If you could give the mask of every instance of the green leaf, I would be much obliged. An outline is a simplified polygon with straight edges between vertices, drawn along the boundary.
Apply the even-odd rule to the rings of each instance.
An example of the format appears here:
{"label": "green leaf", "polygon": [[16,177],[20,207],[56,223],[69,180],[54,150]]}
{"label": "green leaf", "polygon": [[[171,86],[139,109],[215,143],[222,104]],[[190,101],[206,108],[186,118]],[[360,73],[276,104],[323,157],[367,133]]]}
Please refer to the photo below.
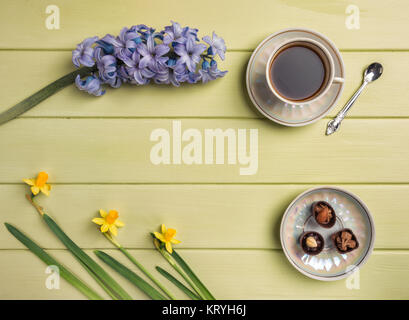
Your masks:
{"label": "green leaf", "polygon": [[102,300],[103,298],[98,295],[95,291],[90,288],[81,280],[46,252],[33,241],[19,230],[15,227],[8,223],[4,223],[6,227],[11,234],[23,244],[33,253],[47,265],[54,265],[58,267],[60,276],[81,292],[88,298],[92,300]]}
{"label": "green leaf", "polygon": [[174,259],[188,276],[201,292],[208,300],[215,300],[215,298],[195,274],[184,260],[179,256],[175,250],[174,249],[171,255]]}
{"label": "green leaf", "polygon": [[101,251],[97,250],[93,252],[97,255],[98,259],[99,258],[117,272],[132,283],[153,300],[167,300],[161,293],[140,277],[121,263],[107,254]]}
{"label": "green leaf", "polygon": [[87,267],[86,270],[93,273],[103,284],[103,289],[107,291],[110,296],[115,296],[120,299],[127,300],[132,300],[132,297],[110,276],[106,273],[104,269],[97,264],[93,259],[74,243],[62,230],[56,223],[53,219],[46,214],[43,214],[42,216],[44,220],[51,230],[61,241],[74,256],[78,260]]}
{"label": "green leaf", "polygon": [[121,246],[118,246],[119,250],[142,272],[156,285],[161,289],[164,294],[168,296],[171,300],[175,300],[175,297],[170,293],[168,289],[163,286],[153,275],[129,253],[126,249]]}
{"label": "green leaf", "polygon": [[77,259],[77,260],[81,265],[92,277],[101,287],[105,292],[107,292],[110,297],[114,300],[119,300],[118,298],[112,290],[106,286],[104,282],[85,264],[80,260]]}
{"label": "green leaf", "polygon": [[200,300],[200,297],[199,297],[192,291],[188,288],[182,283],[168,272],[162,268],[158,266],[156,266],[156,270],[163,276],[166,278],[175,285],[188,296],[192,299],[195,300]]}
{"label": "green leaf", "polygon": [[60,78],[38,91],[19,103],[4,112],[0,113],[0,125],[9,121],[29,110],[44,100],[68,85],[74,83],[76,76],[79,75],[82,77],[86,75],[90,75],[95,70],[95,66],[94,68],[83,67],[72,72]]}
{"label": "green leaf", "polygon": [[154,244],[159,253],[163,256],[168,263],[175,269],[191,287],[194,291],[200,298],[204,300],[208,300],[209,298],[203,294],[187,274],[183,271],[174,258],[164,247],[166,247],[162,244],[155,237],[154,242]]}

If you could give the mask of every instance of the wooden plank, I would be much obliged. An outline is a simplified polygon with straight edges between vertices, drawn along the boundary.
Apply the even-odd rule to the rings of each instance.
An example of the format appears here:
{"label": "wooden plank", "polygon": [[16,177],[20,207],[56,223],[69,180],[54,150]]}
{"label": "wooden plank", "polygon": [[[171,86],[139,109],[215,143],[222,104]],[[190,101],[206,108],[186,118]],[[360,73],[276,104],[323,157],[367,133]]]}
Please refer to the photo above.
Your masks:
{"label": "wooden plank", "polygon": [[[126,225],[119,233],[118,240],[124,246],[130,248],[152,248],[152,240],[148,233],[155,231],[163,223],[178,230],[177,238],[183,242],[177,247],[186,248],[249,248],[280,249],[279,228],[282,215],[289,204],[298,194],[315,186],[309,185],[55,185],[51,197],[41,197],[39,201],[69,235],[83,248],[112,248],[111,244],[99,232],[90,219],[97,216],[100,208],[118,210]],[[375,248],[409,248],[409,236],[405,222],[407,212],[401,209],[403,202],[409,195],[409,185],[349,185],[343,187],[357,195],[369,206],[375,221],[376,231]],[[28,232],[34,238],[48,248],[59,249],[64,247],[48,229],[42,220],[24,197],[27,187],[20,185],[0,185],[0,202],[2,206],[2,222],[9,222]],[[9,249],[24,248],[0,225],[0,249]]]}
{"label": "wooden plank", "polygon": [[[409,262],[409,253],[405,251],[376,251],[360,271],[359,280],[359,289],[348,289],[346,281],[324,282],[310,279],[297,272],[287,261],[281,251],[259,250],[179,250],[181,254],[218,299],[357,299],[408,299],[409,295],[407,266]],[[83,296],[61,279],[60,290],[50,290],[45,287],[45,281],[48,275],[45,271],[45,265],[28,251],[24,250],[0,250],[0,274],[3,280],[0,292],[0,299],[81,299]],[[173,273],[171,269],[159,254],[150,250],[131,250],[132,254],[138,258],[146,267],[160,277],[153,269],[155,265],[160,265]],[[97,290],[101,291],[89,276],[66,250],[59,250],[49,252],[72,269]],[[144,299],[143,295],[114,272],[109,269],[110,274],[136,299]],[[130,263],[120,252],[112,250],[104,250],[135,270]],[[176,288],[165,282],[179,298],[184,298]]]}
{"label": "wooden plank", "polygon": [[[245,70],[251,53],[229,52],[222,67],[230,71],[225,78],[206,85],[186,85],[181,88],[151,85],[142,87],[124,85],[118,91],[109,87],[104,97],[96,98],[79,91],[73,86],[68,87],[25,114],[24,116],[37,117],[45,116],[64,117],[235,117],[256,118],[261,117],[255,110],[248,97],[245,85]],[[385,71],[382,78],[368,88],[348,115],[348,117],[409,117],[409,109],[406,102],[409,101],[409,93],[406,82],[401,80],[401,70],[409,69],[409,52],[343,52],[345,62],[347,78],[345,90],[339,102],[329,116],[335,115],[361,82],[363,68],[374,60],[383,64]],[[0,58],[3,62],[0,66],[0,71],[3,76],[0,80],[0,90],[3,94],[0,113],[57,78],[73,70],[71,62],[71,53],[66,52],[28,51],[0,51]]]}
{"label": "wooden plank", "polygon": [[[326,120],[302,128],[286,128],[261,120],[186,119],[181,121],[182,131],[189,128],[196,128],[204,140],[204,129],[230,129],[247,129],[247,141],[250,129],[258,129],[259,155],[254,152],[252,175],[240,175],[240,169],[246,169],[250,165],[234,164],[227,164],[227,156],[224,164],[164,164],[154,165],[150,158],[151,148],[158,143],[150,140],[151,132],[160,128],[169,131],[173,139],[172,129],[173,121],[165,119],[19,119],[10,122],[0,127],[0,150],[4,150],[1,156],[0,183],[10,183],[21,182],[21,178],[41,169],[51,172],[51,182],[69,183],[227,183],[407,183],[409,179],[407,164],[409,153],[409,120],[402,119],[374,120],[349,119],[343,123],[341,132],[329,137],[324,135]],[[206,154],[205,144],[202,140],[202,163]],[[207,154],[210,159],[212,154],[209,149]],[[182,142],[183,149],[187,142]]]}
{"label": "wooden plank", "polygon": [[[45,23],[48,15],[45,11],[50,2],[45,0],[40,0],[28,2],[23,0],[3,0],[0,16],[0,26],[1,48],[63,48],[70,49],[87,37],[97,35],[102,36],[106,33],[118,34],[122,27],[145,23],[159,29],[168,24],[170,19],[181,22],[181,24],[199,28],[201,37],[214,31],[226,39],[228,48],[238,50],[254,48],[263,38],[276,31],[293,26],[310,28],[324,33],[342,49],[354,49],[358,48],[373,49],[409,48],[409,39],[401,34],[407,27],[407,13],[409,5],[405,0],[380,1],[362,0],[355,2],[360,12],[360,30],[346,28],[346,20],[349,15],[346,11],[351,2],[346,0],[331,1],[331,6],[324,0],[310,2],[299,0],[282,1],[278,0],[240,1],[224,1],[208,0],[204,9],[198,10],[203,4],[197,1],[181,0],[176,4],[168,1],[142,1],[125,0],[116,5],[111,2],[97,1],[68,1],[56,0],[51,3],[59,7],[60,15],[60,30],[47,30]],[[203,10],[209,10],[205,15]]]}

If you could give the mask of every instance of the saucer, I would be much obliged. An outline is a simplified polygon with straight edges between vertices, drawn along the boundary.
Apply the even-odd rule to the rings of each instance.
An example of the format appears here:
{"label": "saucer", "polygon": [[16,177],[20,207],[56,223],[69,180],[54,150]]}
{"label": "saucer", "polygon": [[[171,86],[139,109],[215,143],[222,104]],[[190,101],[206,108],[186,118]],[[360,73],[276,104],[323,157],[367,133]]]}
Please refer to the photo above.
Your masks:
{"label": "saucer", "polygon": [[[324,186],[308,190],[297,197],[289,206],[285,212],[281,222],[280,235],[282,248],[289,261],[298,271],[311,278],[326,281],[331,281],[345,278],[362,266],[368,259],[373,249],[375,237],[374,223],[368,208],[358,197],[347,191],[339,188]],[[337,217],[335,225],[329,229],[323,228],[317,224],[311,213],[311,205],[316,201],[327,201],[333,208]],[[357,238],[359,245],[357,249],[345,254],[338,253],[331,239],[331,235],[344,228],[351,229]],[[314,256],[306,254],[302,249],[299,242],[300,235],[308,231],[318,232],[323,236],[325,244],[322,252]]]}
{"label": "saucer", "polygon": [[342,58],[338,50],[332,42],[324,36],[314,31],[306,29],[296,28],[283,30],[273,34],[261,42],[252,55],[247,66],[246,81],[249,96],[256,108],[267,118],[280,124],[288,126],[303,126],[314,122],[325,116],[335,105],[341,95],[344,87],[344,83],[333,83],[325,95],[319,99],[299,106],[286,103],[277,98],[271,91],[268,86],[266,79],[266,64],[272,52],[285,41],[298,37],[308,38],[319,42],[328,49],[334,61],[334,72],[335,77],[345,78],[344,66]]}

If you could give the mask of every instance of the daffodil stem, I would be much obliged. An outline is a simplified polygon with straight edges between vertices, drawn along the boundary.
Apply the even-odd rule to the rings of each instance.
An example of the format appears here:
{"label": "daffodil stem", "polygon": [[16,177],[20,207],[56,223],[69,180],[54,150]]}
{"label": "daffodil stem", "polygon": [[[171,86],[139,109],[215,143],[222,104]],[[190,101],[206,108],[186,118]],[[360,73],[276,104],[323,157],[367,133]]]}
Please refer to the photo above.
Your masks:
{"label": "daffodil stem", "polygon": [[106,233],[103,233],[107,239],[119,249],[125,256],[143,272],[150,280],[154,283],[172,300],[176,300],[176,298],[150,273],[123,247],[120,244],[109,232],[104,232]]}
{"label": "daffodil stem", "polygon": [[176,300],[176,299],[160,282],[148,271],[122,246],[118,246],[119,250],[136,266],[154,283],[172,300]]}
{"label": "daffodil stem", "polygon": [[60,276],[81,292],[90,299],[95,300],[104,300],[101,296],[88,286],[80,279],[74,274],[69,271],[65,266],[61,264],[51,256],[42,248],[26,235],[19,230],[15,227],[7,223],[4,223],[8,231],[34,254],[48,266],[53,265],[58,267]]}
{"label": "daffodil stem", "polygon": [[161,254],[168,262],[183,278],[192,288],[203,300],[208,300],[202,294],[195,284],[194,284],[184,272],[177,264],[173,257],[169,254],[163,249],[157,246],[156,247],[157,249]]}
{"label": "daffodil stem", "polygon": [[35,202],[35,195],[30,195],[26,194],[27,199],[39,213],[53,233],[58,237],[85,269],[108,294],[111,298],[116,299],[133,300],[115,281],[80,248],[75,244],[45,212],[43,208]]}
{"label": "daffodil stem", "polygon": [[43,208],[34,201],[34,198],[35,196],[31,194],[32,195],[28,195],[27,193],[26,197],[27,199],[33,206],[42,217],[44,214]]}

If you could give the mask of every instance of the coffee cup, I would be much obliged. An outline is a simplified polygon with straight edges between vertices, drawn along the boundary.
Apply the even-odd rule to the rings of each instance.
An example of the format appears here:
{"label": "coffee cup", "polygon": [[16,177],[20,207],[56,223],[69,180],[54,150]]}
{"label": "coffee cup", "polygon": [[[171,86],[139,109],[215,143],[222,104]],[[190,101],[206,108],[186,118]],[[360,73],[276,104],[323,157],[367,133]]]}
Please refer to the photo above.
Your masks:
{"label": "coffee cup", "polygon": [[290,105],[304,105],[315,101],[319,99],[327,93],[333,83],[342,83],[345,79],[335,76],[335,69],[333,59],[327,48],[320,43],[312,39],[299,37],[282,42],[271,54],[266,65],[266,77],[267,83],[272,93],[280,100]]}

